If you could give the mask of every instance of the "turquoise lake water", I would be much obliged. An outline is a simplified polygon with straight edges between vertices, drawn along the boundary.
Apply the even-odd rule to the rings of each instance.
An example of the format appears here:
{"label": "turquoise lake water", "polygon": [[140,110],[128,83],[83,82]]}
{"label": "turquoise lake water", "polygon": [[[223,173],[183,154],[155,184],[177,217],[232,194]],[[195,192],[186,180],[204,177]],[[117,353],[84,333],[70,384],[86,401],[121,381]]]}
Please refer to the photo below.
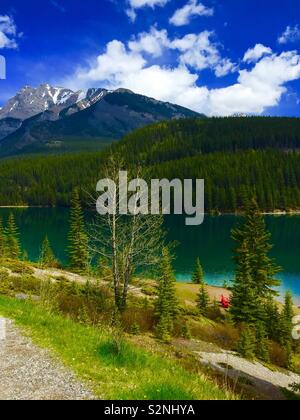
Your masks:
{"label": "turquoise lake water", "polygon": [[[230,238],[230,232],[232,228],[238,221],[240,217],[232,216],[222,216],[218,217],[206,216],[204,223],[197,227],[186,227],[182,216],[169,216],[166,221],[169,238],[179,242],[176,250],[177,258],[174,265],[178,281],[189,281],[197,256],[201,258],[202,264],[205,271],[206,280],[209,284],[222,286],[224,282],[232,280],[234,267],[232,259],[232,251],[234,244]],[[44,237],[48,235],[56,255],[63,263],[67,262],[66,250],[69,210],[65,209],[29,208],[31,209],[0,209],[0,214],[5,222],[10,211],[13,211],[20,229],[22,246],[28,253],[31,260],[35,261],[39,258],[40,247]],[[267,216],[266,220],[268,228],[272,234],[273,248],[272,255],[284,270],[279,276],[282,281],[280,292],[282,296],[287,289],[293,292],[297,304],[300,305],[300,216]],[[85,218],[90,219],[94,217],[93,213],[87,213]]]}

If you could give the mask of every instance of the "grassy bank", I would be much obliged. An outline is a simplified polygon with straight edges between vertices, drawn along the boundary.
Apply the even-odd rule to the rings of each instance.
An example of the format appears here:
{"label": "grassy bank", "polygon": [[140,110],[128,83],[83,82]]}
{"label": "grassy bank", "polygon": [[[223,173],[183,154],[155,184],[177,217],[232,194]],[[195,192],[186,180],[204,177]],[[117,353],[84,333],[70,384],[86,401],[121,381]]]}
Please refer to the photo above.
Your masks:
{"label": "grassy bank", "polygon": [[80,324],[62,316],[46,311],[41,305],[26,301],[19,301],[8,297],[0,296],[0,315],[15,320],[16,324],[21,327],[36,344],[49,349],[82,379],[90,381],[97,396],[103,399],[137,399],[146,400],[157,399],[170,400],[177,399],[181,400],[188,399],[198,400],[213,399],[229,399],[233,396],[219,388],[202,375],[187,371],[168,355],[155,355],[129,343],[126,339],[110,329],[92,327]]}

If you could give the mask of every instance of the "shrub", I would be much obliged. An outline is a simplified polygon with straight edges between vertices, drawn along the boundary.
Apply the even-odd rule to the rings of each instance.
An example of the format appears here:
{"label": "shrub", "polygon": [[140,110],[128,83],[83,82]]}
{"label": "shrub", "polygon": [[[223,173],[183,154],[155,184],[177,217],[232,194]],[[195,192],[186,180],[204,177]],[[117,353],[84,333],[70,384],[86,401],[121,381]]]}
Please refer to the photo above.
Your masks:
{"label": "shrub", "polygon": [[234,350],[236,347],[240,337],[237,329],[229,323],[215,323],[205,318],[197,322],[194,321],[189,323],[190,330],[193,337],[207,342],[215,344],[225,349],[230,350]]}
{"label": "shrub", "polygon": [[153,308],[149,307],[139,307],[135,306],[133,307],[129,307],[122,313],[121,318],[122,324],[126,332],[130,332],[133,324],[138,324],[141,332],[146,332],[153,331],[155,323],[155,320]]}
{"label": "shrub", "polygon": [[40,291],[41,283],[41,281],[34,277],[29,275],[24,275],[20,277],[11,277],[10,280],[13,288],[15,292],[19,292],[28,294],[32,294],[39,295]]}
{"label": "shrub", "polygon": [[8,272],[4,269],[0,269],[0,294],[7,295],[9,295],[12,289],[12,285],[10,281]]}
{"label": "shrub", "polygon": [[181,334],[184,339],[190,340],[192,337],[191,331],[190,330],[187,324],[188,323],[184,323],[182,327],[182,332]]}
{"label": "shrub", "polygon": [[3,264],[6,268],[10,269],[13,273],[22,274],[33,275],[34,273],[34,271],[26,262],[14,260],[8,260],[3,263]]}
{"label": "shrub", "polygon": [[131,334],[134,335],[138,335],[140,332],[140,328],[139,324],[135,322],[136,323],[132,324],[130,331]]}

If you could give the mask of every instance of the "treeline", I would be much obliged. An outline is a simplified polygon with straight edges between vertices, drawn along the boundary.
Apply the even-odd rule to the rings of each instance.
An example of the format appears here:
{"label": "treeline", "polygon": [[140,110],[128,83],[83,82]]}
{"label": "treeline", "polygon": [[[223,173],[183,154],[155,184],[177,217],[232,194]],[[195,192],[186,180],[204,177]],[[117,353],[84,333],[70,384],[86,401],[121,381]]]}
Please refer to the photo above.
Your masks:
{"label": "treeline", "polygon": [[125,137],[120,143],[116,144],[114,148],[121,151],[123,156],[129,161],[142,163],[149,165],[165,161],[176,160],[201,154],[220,152],[228,152],[233,153],[249,149],[260,150],[273,148],[287,151],[300,148],[300,119],[294,118],[278,118],[256,117],[242,118],[235,118],[185,119],[160,123],[137,130]]}
{"label": "treeline", "polygon": [[231,212],[242,208],[249,197],[255,197],[261,209],[266,211],[300,209],[300,154],[293,152],[287,153],[273,150],[265,151],[255,151],[251,150],[234,154],[222,153],[209,154],[162,163],[151,167],[151,173],[152,177],[172,179],[177,178],[185,179],[196,178],[205,180],[205,205],[207,211],[224,211]]}
{"label": "treeline", "polygon": [[0,161],[0,205],[58,206],[70,206],[71,200],[72,192],[77,186],[81,187],[82,191],[94,191],[96,183],[101,175],[101,168],[103,160],[101,153],[74,154],[57,156],[43,156],[12,158]]}
{"label": "treeline", "polygon": [[[261,209],[268,211],[279,209],[285,210],[300,209],[300,155],[296,152],[283,152],[270,150],[266,151],[246,151],[233,154],[225,153],[217,153],[186,158],[154,165],[149,168],[152,177],[169,179],[180,178],[205,178],[206,187],[205,191],[206,197],[205,203],[207,211],[225,211],[232,212],[242,207],[246,197],[255,196]],[[83,155],[71,155],[14,159],[0,162],[0,205],[58,206],[69,206],[73,189],[78,185],[81,190],[81,199],[85,206],[91,205],[88,193],[93,193],[97,182],[102,176],[102,170],[104,159],[102,154],[87,154]]]}
{"label": "treeline", "polygon": [[[286,118],[254,118],[243,118],[188,119],[161,123],[135,131],[117,144],[112,146],[112,151],[122,156],[128,167],[139,163],[150,169],[150,175],[155,178],[204,178],[206,183],[206,211],[232,212],[243,207],[246,197],[256,197],[259,207],[266,211],[300,209],[300,156],[298,152],[300,148],[300,119]],[[87,207],[90,203],[90,193],[94,192],[97,181],[103,176],[103,166],[111,149],[102,152],[50,156],[18,157],[0,161],[0,205],[59,206],[70,206],[72,190],[79,186],[81,202]]]}

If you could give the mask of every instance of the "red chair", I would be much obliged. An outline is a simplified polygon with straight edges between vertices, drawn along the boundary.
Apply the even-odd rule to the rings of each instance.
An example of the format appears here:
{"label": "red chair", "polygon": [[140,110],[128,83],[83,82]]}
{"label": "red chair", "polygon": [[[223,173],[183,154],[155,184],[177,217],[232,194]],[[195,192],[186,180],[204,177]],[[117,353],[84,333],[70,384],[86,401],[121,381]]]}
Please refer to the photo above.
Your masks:
{"label": "red chair", "polygon": [[223,295],[222,294],[220,302],[223,309],[229,309],[230,307],[230,302],[229,298],[227,298]]}

